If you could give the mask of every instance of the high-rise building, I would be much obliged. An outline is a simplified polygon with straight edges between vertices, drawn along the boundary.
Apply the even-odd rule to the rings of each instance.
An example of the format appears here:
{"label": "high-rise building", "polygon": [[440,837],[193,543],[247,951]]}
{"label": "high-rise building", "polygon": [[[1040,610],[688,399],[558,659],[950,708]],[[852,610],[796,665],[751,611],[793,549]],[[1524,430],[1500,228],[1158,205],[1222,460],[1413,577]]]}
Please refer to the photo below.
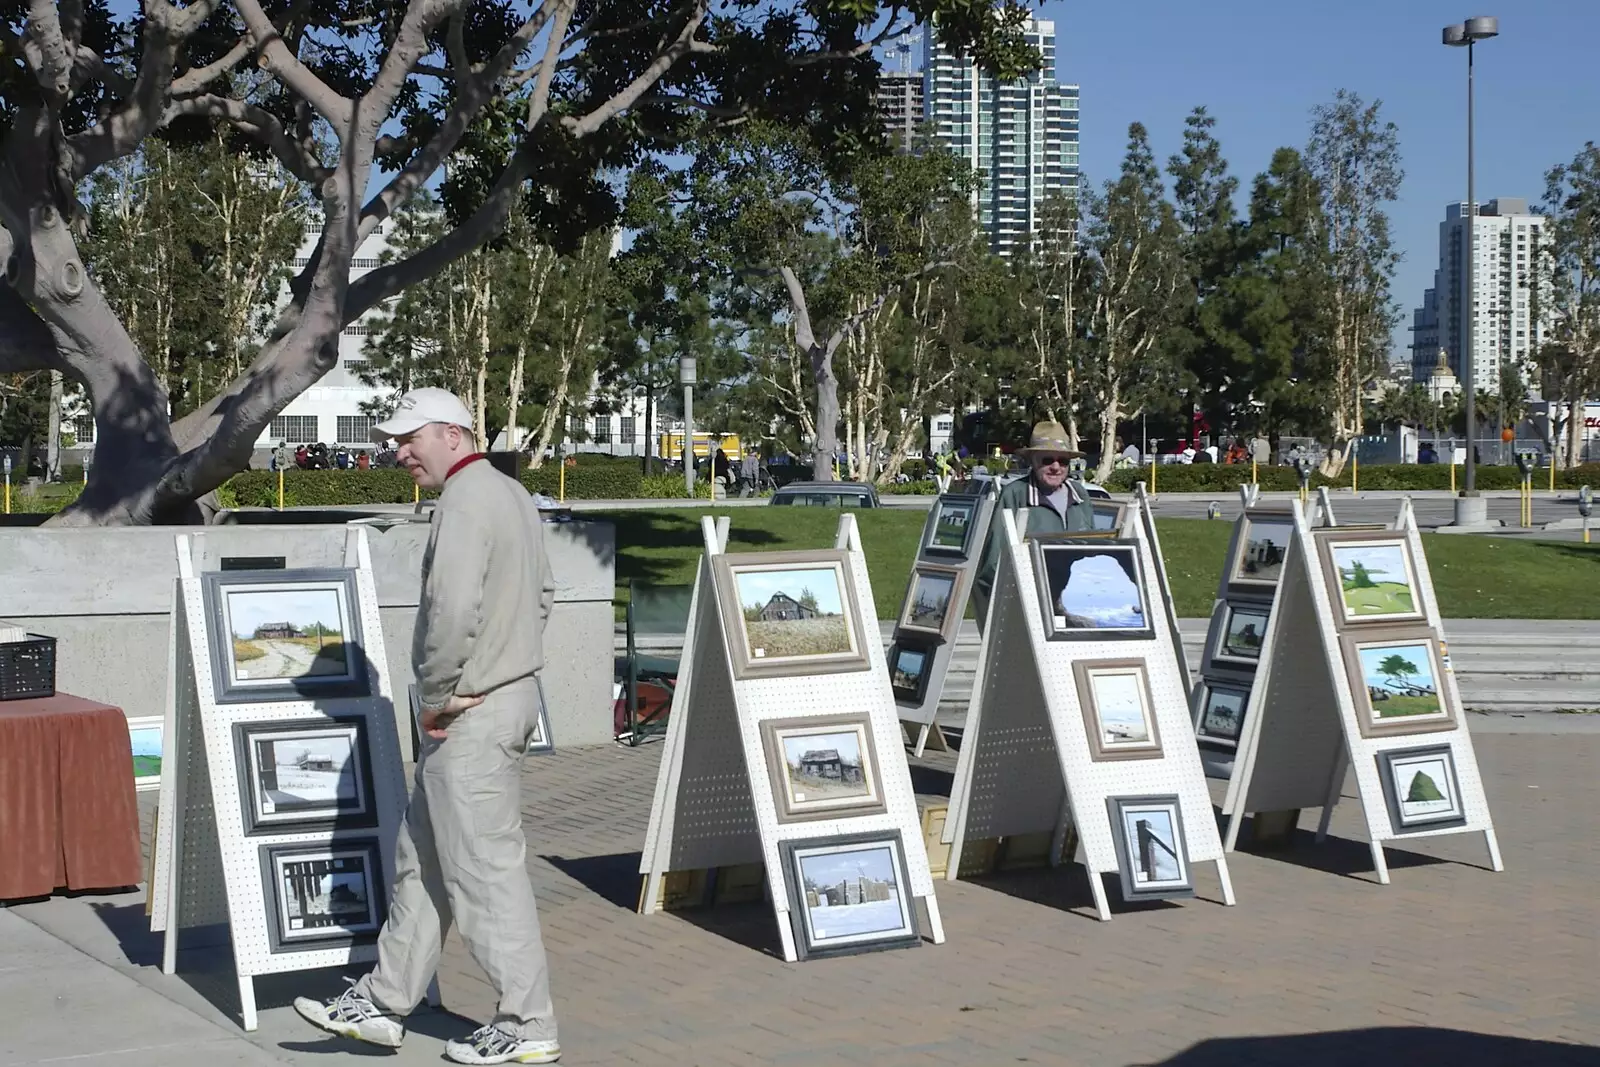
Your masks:
{"label": "high-rise building", "polygon": [[1055,22],[1031,18],[1024,29],[1028,42],[1038,48],[1043,58],[1041,69],[1020,80],[1002,82],[980,71],[975,63],[942,47],[931,33],[925,39],[922,77],[924,109],[934,140],[968,162],[981,175],[974,201],[978,219],[996,253],[1004,256],[1026,246],[1040,224],[1041,207],[1053,196],[1076,197],[1079,161],[1079,86],[1057,81]]}
{"label": "high-rise building", "polygon": [[[1471,358],[1475,389],[1492,391],[1498,388],[1501,367],[1508,361],[1516,363],[1528,379],[1526,366],[1549,333],[1551,319],[1548,310],[1535,321],[1536,303],[1533,285],[1541,245],[1548,242],[1547,220],[1530,212],[1526,198],[1499,198],[1479,205],[1474,231],[1473,276],[1475,328]],[[1459,202],[1447,206],[1445,219],[1440,225],[1439,258],[1432,288],[1425,291],[1423,302],[1413,313],[1412,380],[1427,383],[1438,362],[1438,350],[1444,348],[1450,370],[1461,376],[1467,331],[1464,310],[1468,304],[1465,271],[1467,205]]]}
{"label": "high-rise building", "polygon": [[918,71],[884,71],[880,73],[876,101],[885,126],[891,135],[903,144],[910,143],[924,119],[924,95],[923,74]]}

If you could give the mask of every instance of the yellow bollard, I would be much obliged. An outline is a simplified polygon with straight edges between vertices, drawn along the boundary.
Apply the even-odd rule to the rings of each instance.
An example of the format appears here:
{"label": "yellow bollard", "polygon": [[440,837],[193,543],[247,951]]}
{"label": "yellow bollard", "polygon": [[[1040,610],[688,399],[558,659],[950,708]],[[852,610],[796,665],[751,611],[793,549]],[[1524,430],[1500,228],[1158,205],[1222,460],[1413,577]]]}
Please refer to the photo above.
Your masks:
{"label": "yellow bollard", "polygon": [[1456,477],[1456,466],[1453,462],[1450,466],[1450,488],[1452,493],[1457,492]]}
{"label": "yellow bollard", "polygon": [[1556,490],[1556,470],[1552,459],[1549,465],[1549,491],[1553,494]]}
{"label": "yellow bollard", "polygon": [[414,505],[420,502],[420,485],[414,483]]}
{"label": "yellow bollard", "polygon": [[558,502],[564,504],[565,484],[565,463],[563,459],[559,464],[558,483]]}
{"label": "yellow bollard", "polygon": [[4,495],[4,506],[5,514],[11,514],[11,484],[8,472],[5,478]]}
{"label": "yellow bollard", "polygon": [[1153,495],[1156,491],[1156,460],[1152,458],[1150,466],[1150,493]]}
{"label": "yellow bollard", "polygon": [[1352,466],[1352,494],[1356,495],[1358,484],[1358,470],[1359,464],[1358,457],[1352,448],[1351,460]]}
{"label": "yellow bollard", "polygon": [[1258,484],[1257,460],[1252,456],[1252,476],[1251,480],[1253,485]]}
{"label": "yellow bollard", "polygon": [[281,467],[277,473],[277,506],[280,511],[284,509],[284,482],[285,474]]}

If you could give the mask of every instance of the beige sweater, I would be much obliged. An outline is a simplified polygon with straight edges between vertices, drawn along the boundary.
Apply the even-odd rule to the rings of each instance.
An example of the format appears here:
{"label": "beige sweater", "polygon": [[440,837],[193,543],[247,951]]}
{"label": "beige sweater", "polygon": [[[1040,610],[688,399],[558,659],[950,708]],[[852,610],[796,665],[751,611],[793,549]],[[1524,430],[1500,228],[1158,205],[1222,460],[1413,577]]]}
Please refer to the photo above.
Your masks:
{"label": "beige sweater", "polygon": [[503,475],[485,460],[476,460],[448,478],[432,516],[432,529],[423,561],[421,594],[411,659],[424,709],[441,708],[452,694],[481,695],[538,671],[543,665],[542,636],[555,595],[540,515],[531,497],[518,482]]}

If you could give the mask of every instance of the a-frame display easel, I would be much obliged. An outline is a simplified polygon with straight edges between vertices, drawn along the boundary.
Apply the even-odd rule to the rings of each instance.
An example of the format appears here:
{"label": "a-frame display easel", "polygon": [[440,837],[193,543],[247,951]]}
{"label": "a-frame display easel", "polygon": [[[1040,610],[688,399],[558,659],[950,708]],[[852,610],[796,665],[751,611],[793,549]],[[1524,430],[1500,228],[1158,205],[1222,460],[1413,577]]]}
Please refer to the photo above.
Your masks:
{"label": "a-frame display easel", "polygon": [[[981,562],[996,499],[992,494],[942,494],[933,501],[912,570],[912,579],[906,595],[912,596],[919,566],[927,564],[955,569],[957,574],[947,611],[955,617],[945,638],[939,639],[898,629],[889,654],[891,673],[903,645],[926,657],[918,691],[909,695],[895,689],[897,712],[909,735],[914,731],[913,754],[920,757],[931,740],[934,751],[949,751],[949,745],[936,721],[945,681],[954,654],[956,635],[970,599],[976,571]],[[938,544],[941,518],[953,507],[967,512],[962,550],[953,550]]]}
{"label": "a-frame display easel", "polygon": [[[1145,639],[1047,640],[1036,583],[1034,558],[1011,512],[996,518],[1003,545],[970,708],[956,772],[945,836],[953,844],[946,877],[955,881],[961,868],[961,853],[968,841],[1053,832],[1052,863],[1061,863],[1069,828],[1076,830],[1075,861],[1086,867],[1098,917],[1109,921],[1111,914],[1101,875],[1124,870],[1116,834],[1108,810],[1108,800],[1176,796],[1187,863],[1215,862],[1225,905],[1235,900],[1189,718],[1187,679],[1181,674],[1170,599],[1147,527],[1148,510],[1142,502],[1137,514],[1128,513],[1120,534],[1134,543],[1146,580],[1145,602],[1153,634]],[[1142,659],[1161,748],[1158,758],[1095,759],[1074,665],[1079,662],[1124,661]]]}
{"label": "a-frame display easel", "polygon": [[[785,960],[799,959],[780,852],[785,843],[834,835],[899,831],[906,864],[909,903],[922,902],[931,941],[942,944],[944,936],[884,654],[874,616],[872,592],[855,517],[841,515],[836,545],[848,558],[847,574],[866,619],[868,670],[786,677],[736,678],[723,607],[713,572],[713,559],[727,550],[729,517],[702,519],[705,548],[691,600],[674,711],[669,721],[640,868],[642,880],[639,910],[646,915],[659,909],[663,880],[669,873],[764,864],[768,899],[773,907]],[[763,739],[763,724],[780,719],[842,713],[862,713],[869,716],[872,742],[877,753],[884,804],[881,813],[798,822],[781,822]]]}
{"label": "a-frame display easel", "polygon": [[247,702],[218,702],[213,679],[211,629],[219,623],[209,615],[203,588],[204,534],[177,535],[178,571],[169,634],[169,673],[160,804],[149,898],[152,931],[164,933],[162,972],[176,973],[179,930],[226,925],[231,940],[244,1030],[257,1029],[254,976],[345,965],[377,958],[371,937],[334,946],[298,948],[270,932],[275,910],[265,850],[276,846],[336,846],[352,839],[339,831],[246,831],[240,724],[277,726],[330,718],[361,723],[371,784],[372,824],[359,831],[360,840],[378,857],[377,868],[367,870],[366,889],[384,900],[394,880],[394,842],[406,801],[401,752],[395,727],[382,628],[365,528],[353,526],[344,531],[344,568],[354,573],[353,611],[359,619],[368,695]]}
{"label": "a-frame display easel", "polygon": [[[1390,882],[1383,843],[1447,833],[1482,832],[1494,871],[1504,868],[1449,656],[1440,651],[1436,689],[1457,714],[1453,724],[1433,731],[1367,736],[1361,729],[1356,697],[1334,613],[1340,590],[1332,587],[1319,557],[1318,536],[1297,500],[1292,505],[1295,529],[1273,611],[1271,631],[1257,674],[1223,808],[1226,849],[1233,850],[1245,814],[1317,807],[1322,809],[1316,840],[1324,840],[1349,767],[1353,766],[1378,881]],[[1395,826],[1397,804],[1383,784],[1385,761],[1397,754],[1442,748],[1448,751],[1454,796],[1461,818],[1448,825]],[[1442,622],[1414,514],[1407,498],[1391,530],[1407,547],[1421,601],[1421,625],[1442,636]],[[1320,536],[1339,532],[1338,527],[1323,527]]]}

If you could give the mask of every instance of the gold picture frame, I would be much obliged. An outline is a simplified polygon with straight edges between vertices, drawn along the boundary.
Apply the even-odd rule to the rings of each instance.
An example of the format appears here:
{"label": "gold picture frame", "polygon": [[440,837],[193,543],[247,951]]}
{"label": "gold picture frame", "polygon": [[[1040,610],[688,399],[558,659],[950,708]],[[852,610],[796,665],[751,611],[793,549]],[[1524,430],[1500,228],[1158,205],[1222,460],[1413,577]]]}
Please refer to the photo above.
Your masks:
{"label": "gold picture frame", "polygon": [[1371,738],[1450,731],[1459,727],[1459,713],[1445,685],[1439,634],[1430,628],[1405,627],[1401,628],[1360,630],[1340,635],[1341,648],[1354,702],[1358,726],[1363,737]]}
{"label": "gold picture frame", "polygon": [[961,612],[955,610],[962,600],[967,574],[965,568],[923,562],[914,565],[897,624],[897,630],[933,636],[947,641],[953,638],[961,620]]}
{"label": "gold picture frame", "polygon": [[1154,700],[1145,659],[1081,660],[1073,663],[1073,670],[1091,756],[1095,762],[1160,758],[1163,754]]}
{"label": "gold picture frame", "polygon": [[[1409,539],[1404,532],[1389,529],[1354,531],[1332,528],[1313,533],[1337,628],[1426,622],[1427,618],[1416,564]],[[1399,576],[1399,582],[1382,576]]]}
{"label": "gold picture frame", "polygon": [[888,810],[874,742],[871,719],[865,711],[853,713],[765,720],[761,725],[763,746],[779,823],[879,814]]}
{"label": "gold picture frame", "polygon": [[869,670],[870,664],[865,630],[857,597],[851,555],[842,549],[759,553],[721,554],[711,557],[713,578],[727,636],[734,678],[789,677]]}

